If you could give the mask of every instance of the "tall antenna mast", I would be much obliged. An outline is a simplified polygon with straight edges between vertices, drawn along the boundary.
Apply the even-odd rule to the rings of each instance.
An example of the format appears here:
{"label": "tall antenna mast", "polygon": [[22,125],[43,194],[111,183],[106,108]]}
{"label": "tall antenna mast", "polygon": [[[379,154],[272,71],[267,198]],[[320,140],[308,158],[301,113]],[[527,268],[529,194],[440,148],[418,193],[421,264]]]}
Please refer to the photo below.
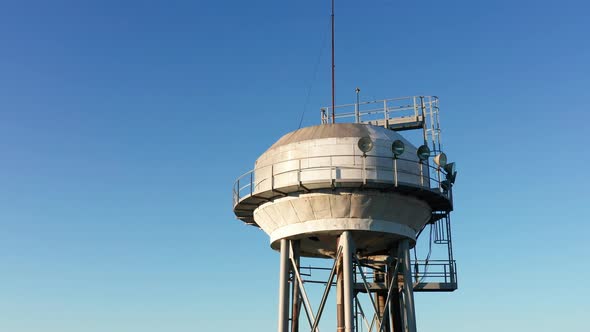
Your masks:
{"label": "tall antenna mast", "polygon": [[334,52],[335,46],[335,37],[334,39],[335,34],[334,21],[335,21],[334,16],[334,0],[332,0],[331,13],[331,22],[332,34],[331,32],[332,37],[331,44],[332,66],[332,123],[335,123],[335,50]]}

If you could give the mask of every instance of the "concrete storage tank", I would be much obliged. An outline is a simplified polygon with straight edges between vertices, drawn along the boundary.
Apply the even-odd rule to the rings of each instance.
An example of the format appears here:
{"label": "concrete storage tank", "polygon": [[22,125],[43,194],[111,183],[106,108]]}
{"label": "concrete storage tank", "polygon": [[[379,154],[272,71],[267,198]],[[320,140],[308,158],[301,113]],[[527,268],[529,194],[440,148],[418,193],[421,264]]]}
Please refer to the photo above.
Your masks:
{"label": "concrete storage tank", "polygon": [[[451,248],[449,215],[452,208],[452,186],[456,174],[453,163],[448,164],[441,148],[438,115],[438,98],[419,96],[339,106],[339,123],[331,123],[323,108],[321,125],[303,128],[284,135],[256,160],[255,168],[237,179],[234,189],[234,213],[245,223],[259,227],[270,236],[270,247],[281,252],[279,302],[279,331],[298,331],[301,306],[305,312],[312,332],[316,330],[334,278],[336,278],[338,328],[347,331],[359,330],[357,293],[369,293],[377,317],[375,327],[379,331],[416,331],[413,297],[413,291],[451,291],[456,289],[455,267]],[[414,246],[420,233],[428,225],[435,225],[439,242],[448,246],[448,256],[442,282],[423,282],[425,275],[419,280],[419,262],[411,263],[409,250]],[[335,259],[318,311],[312,309],[304,287],[305,281],[300,272],[301,257],[317,257]],[[422,130],[423,145],[415,146],[400,134],[405,130]],[[373,283],[369,282],[360,267],[372,269]],[[344,112],[353,105],[354,112]],[[353,117],[353,123],[343,122]]]}

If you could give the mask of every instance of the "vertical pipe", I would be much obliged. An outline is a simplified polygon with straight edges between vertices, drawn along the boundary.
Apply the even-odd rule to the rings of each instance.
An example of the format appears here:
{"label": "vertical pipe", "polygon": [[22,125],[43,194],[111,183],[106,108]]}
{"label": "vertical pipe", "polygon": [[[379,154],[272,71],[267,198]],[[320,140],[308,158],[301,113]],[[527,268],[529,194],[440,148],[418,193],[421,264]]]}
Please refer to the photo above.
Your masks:
{"label": "vertical pipe", "polygon": [[[300,292],[297,278],[293,278],[292,285],[292,303],[291,326],[291,332],[299,332],[299,325],[300,305],[301,303],[299,299],[300,297]],[[293,266],[293,269],[298,269],[300,264],[300,240],[291,241],[291,243],[293,256],[296,266]]]}
{"label": "vertical pipe", "polygon": [[402,323],[400,309],[400,296],[398,285],[398,278],[395,273],[394,268],[390,264],[387,271],[387,278],[388,286],[394,283],[392,294],[389,305],[389,315],[391,323],[390,328],[391,332],[402,332]]}
{"label": "vertical pipe", "polygon": [[416,332],[416,322],[414,301],[413,292],[413,285],[411,273],[409,245],[409,240],[405,239],[400,242],[399,246],[399,250],[398,257],[401,258],[403,265],[402,265],[404,285],[403,289],[406,317],[407,332]]}
{"label": "vertical pipe", "polygon": [[[383,320],[385,312],[387,306],[386,301],[387,295],[387,291],[376,291],[375,296],[375,302],[377,306],[377,314],[380,321],[382,321],[382,325],[386,325],[383,327],[378,325],[378,331],[388,331],[387,327],[387,323]],[[385,278],[384,273],[376,269],[374,271],[374,281],[377,285],[385,282]]]}
{"label": "vertical pipe", "polygon": [[[354,332],[359,332],[359,318],[358,320],[359,315],[358,308],[358,300],[356,297],[354,291],[353,293],[353,306],[354,310],[353,314],[354,326]],[[357,268],[360,268],[360,266],[356,266],[353,260],[353,269],[352,273],[353,277],[353,285],[357,285]]]}
{"label": "vertical pipe", "polygon": [[289,241],[286,239],[281,239],[280,246],[280,260],[279,283],[279,293],[278,316],[278,332],[288,332],[289,324],[289,254]]}
{"label": "vertical pipe", "polygon": [[447,214],[446,218],[445,219],[445,226],[447,237],[447,246],[449,262],[449,269],[450,273],[451,283],[455,284],[457,281],[455,277],[456,269],[455,269],[453,253],[452,248],[452,242],[451,225],[450,214]]}
{"label": "vertical pipe", "polygon": [[353,277],[352,272],[353,266],[352,261],[353,247],[351,233],[348,231],[344,231],[340,237],[342,245],[343,259],[343,285],[344,309],[345,331],[348,332],[353,332],[354,325],[353,306]]}
{"label": "vertical pipe", "polygon": [[390,305],[390,316],[392,320],[392,325],[391,327],[393,332],[404,332],[403,323],[403,319],[401,309],[401,294],[398,289],[399,288],[395,287],[392,295],[392,299]]}

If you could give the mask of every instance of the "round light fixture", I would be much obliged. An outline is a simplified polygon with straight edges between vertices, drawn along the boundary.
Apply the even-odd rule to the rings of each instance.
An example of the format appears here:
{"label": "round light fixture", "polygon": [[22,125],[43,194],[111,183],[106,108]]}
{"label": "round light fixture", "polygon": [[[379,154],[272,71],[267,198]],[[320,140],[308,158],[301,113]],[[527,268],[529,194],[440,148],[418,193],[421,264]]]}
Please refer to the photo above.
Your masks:
{"label": "round light fixture", "polygon": [[395,140],[392,144],[392,151],[395,157],[397,157],[404,153],[405,147],[404,143],[400,140]]}
{"label": "round light fixture", "polygon": [[417,153],[418,158],[422,161],[424,161],[428,159],[430,155],[430,150],[427,145],[423,145],[418,148]]}
{"label": "round light fixture", "polygon": [[445,153],[441,152],[441,153],[434,157],[434,160],[435,164],[441,167],[444,167],[447,163],[447,157]]}
{"label": "round light fixture", "polygon": [[363,137],[359,139],[358,144],[359,149],[364,153],[366,153],[372,150],[373,148],[373,142],[370,137],[366,136],[368,137]]}

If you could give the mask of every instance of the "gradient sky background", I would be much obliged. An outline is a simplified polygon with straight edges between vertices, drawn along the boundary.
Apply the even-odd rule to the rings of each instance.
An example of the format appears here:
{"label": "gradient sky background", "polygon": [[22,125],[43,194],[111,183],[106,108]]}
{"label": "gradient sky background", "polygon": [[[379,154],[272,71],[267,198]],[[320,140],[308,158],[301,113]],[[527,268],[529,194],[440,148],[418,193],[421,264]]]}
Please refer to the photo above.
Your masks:
{"label": "gradient sky background", "polygon": [[[329,1],[4,1],[0,5],[0,332],[34,332],[271,331],[275,329],[278,255],[268,248],[268,236],[235,220],[231,210],[231,189],[235,178],[252,167],[254,159],[282,135],[297,128],[304,108],[304,126],[319,123],[319,108],[330,103],[329,26]],[[359,85],[363,101],[424,93],[440,96],[444,146],[450,159],[457,161],[459,174],[455,190],[454,241],[461,288],[453,294],[417,294],[417,310],[419,331],[587,331],[590,308],[589,175],[590,26],[586,1],[338,1],[337,6],[337,103],[354,102],[354,88]]]}

